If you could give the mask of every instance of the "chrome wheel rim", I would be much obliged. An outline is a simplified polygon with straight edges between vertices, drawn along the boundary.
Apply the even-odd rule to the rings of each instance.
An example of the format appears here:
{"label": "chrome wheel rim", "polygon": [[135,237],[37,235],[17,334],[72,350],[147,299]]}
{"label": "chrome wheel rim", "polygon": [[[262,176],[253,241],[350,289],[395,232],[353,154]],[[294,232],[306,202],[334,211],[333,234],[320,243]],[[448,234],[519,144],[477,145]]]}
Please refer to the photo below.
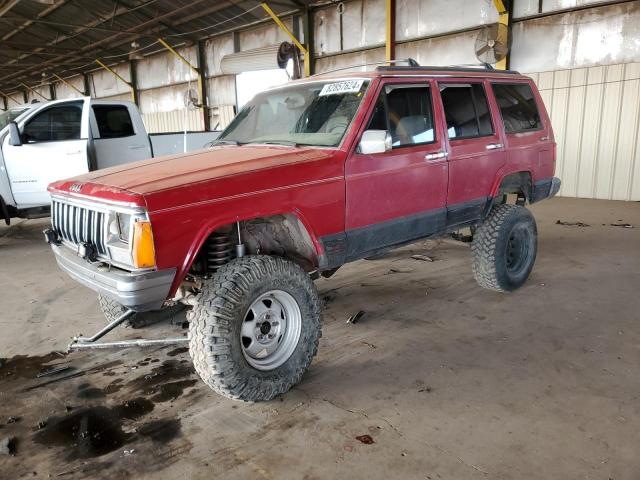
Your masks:
{"label": "chrome wheel rim", "polygon": [[280,290],[272,290],[261,295],[252,303],[244,316],[240,336],[240,341],[244,357],[251,366],[259,370],[272,370],[284,364],[294,352],[298,344],[301,332],[302,316],[300,308],[296,300],[287,292]]}

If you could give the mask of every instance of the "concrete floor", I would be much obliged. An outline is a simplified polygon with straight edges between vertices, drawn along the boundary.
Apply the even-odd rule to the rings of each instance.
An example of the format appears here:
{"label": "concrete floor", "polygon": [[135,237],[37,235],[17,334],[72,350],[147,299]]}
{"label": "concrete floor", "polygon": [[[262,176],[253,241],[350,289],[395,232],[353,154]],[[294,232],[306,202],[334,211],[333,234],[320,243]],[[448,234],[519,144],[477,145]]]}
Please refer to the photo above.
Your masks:
{"label": "concrete floor", "polygon": [[[450,241],[424,242],[393,252],[381,260],[355,262],[318,286],[326,302],[324,334],[318,355],[302,383],[283,397],[269,403],[245,404],[226,400],[210,392],[192,373],[188,354],[178,349],[82,352],[65,356],[49,352],[63,350],[71,335],[94,332],[103,322],[93,294],[59,272],[39,233],[47,221],[20,222],[10,228],[0,227],[1,356],[6,358],[0,368],[0,439],[15,436],[17,453],[12,457],[0,455],[0,478],[146,478],[387,479],[640,479],[640,213],[639,203],[554,199],[533,207],[539,230],[538,262],[528,283],[518,292],[504,296],[477,288],[471,275],[468,246]],[[161,336],[167,328],[156,326],[146,331],[123,329],[116,337]],[[61,373],[36,377],[50,365],[68,368]],[[344,322],[360,309],[367,312],[355,325]],[[415,252],[432,256],[433,263],[410,259]],[[589,226],[558,225],[555,221],[582,222]],[[364,444],[355,437],[369,435],[374,443]],[[627,222],[636,228],[610,226]]]}

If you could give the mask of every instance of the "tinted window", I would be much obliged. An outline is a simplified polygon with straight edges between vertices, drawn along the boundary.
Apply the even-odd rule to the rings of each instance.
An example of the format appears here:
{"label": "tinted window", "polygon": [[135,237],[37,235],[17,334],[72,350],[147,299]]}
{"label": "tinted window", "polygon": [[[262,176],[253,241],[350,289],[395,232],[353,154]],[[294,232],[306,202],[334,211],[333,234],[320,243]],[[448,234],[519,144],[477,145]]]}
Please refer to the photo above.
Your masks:
{"label": "tinted window", "polygon": [[75,105],[54,106],[40,113],[28,122],[24,129],[23,135],[25,141],[30,143],[80,139],[82,109],[81,104],[73,104]]}
{"label": "tinted window", "polygon": [[447,125],[448,138],[465,138],[489,135],[493,134],[493,130],[489,108],[483,86],[479,84],[441,84],[440,88]]}
{"label": "tinted window", "polygon": [[391,134],[393,147],[399,147],[433,142],[435,140],[430,90],[428,86],[387,86],[384,92],[380,95],[369,123],[368,129],[388,130]]}
{"label": "tinted window", "polygon": [[386,111],[384,93],[382,93],[379,97],[376,103],[371,119],[367,128],[367,130],[388,130],[388,127]]}
{"label": "tinted window", "polygon": [[530,86],[526,84],[493,84],[493,90],[500,108],[506,132],[511,133],[538,129],[542,128],[540,117],[532,90]]}
{"label": "tinted window", "polygon": [[94,105],[93,110],[98,126],[99,134],[102,139],[126,137],[131,136],[135,134],[129,112],[126,106],[108,105]]}

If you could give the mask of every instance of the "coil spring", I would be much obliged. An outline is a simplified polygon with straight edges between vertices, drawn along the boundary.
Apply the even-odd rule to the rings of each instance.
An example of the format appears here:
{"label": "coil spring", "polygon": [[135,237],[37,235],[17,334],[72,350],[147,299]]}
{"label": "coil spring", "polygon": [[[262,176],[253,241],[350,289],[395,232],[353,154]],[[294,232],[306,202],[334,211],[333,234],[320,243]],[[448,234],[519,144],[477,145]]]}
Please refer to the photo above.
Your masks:
{"label": "coil spring", "polygon": [[207,272],[215,272],[222,266],[230,261],[233,256],[233,251],[230,238],[228,233],[220,232],[214,232],[209,238],[207,242]]}

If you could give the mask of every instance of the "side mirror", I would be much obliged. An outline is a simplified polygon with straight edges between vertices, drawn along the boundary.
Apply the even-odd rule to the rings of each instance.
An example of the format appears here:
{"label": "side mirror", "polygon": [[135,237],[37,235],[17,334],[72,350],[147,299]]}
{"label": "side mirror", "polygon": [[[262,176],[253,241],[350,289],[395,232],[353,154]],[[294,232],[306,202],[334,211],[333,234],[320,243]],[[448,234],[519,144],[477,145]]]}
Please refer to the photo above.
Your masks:
{"label": "side mirror", "polygon": [[16,122],[10,122],[9,125],[10,136],[9,141],[9,145],[14,146],[22,146],[22,141],[20,133],[18,126]]}
{"label": "side mirror", "polygon": [[359,151],[363,154],[370,154],[383,153],[392,149],[392,138],[389,132],[385,130],[366,130],[363,134],[359,144]]}

